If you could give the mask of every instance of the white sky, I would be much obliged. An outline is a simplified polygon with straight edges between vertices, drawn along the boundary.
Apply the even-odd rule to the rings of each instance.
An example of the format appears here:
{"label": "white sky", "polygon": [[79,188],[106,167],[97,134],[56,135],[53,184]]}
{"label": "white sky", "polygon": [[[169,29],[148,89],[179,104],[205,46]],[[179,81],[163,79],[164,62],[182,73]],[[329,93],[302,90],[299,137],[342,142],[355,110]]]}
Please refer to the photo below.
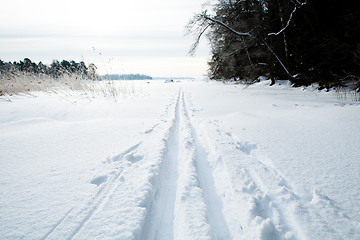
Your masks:
{"label": "white sky", "polygon": [[206,39],[204,38],[195,56],[191,57],[187,55],[195,36],[184,36],[184,29],[186,24],[195,13],[200,12],[204,0],[138,0],[134,1],[126,0],[63,0],[59,1],[49,0],[0,0],[0,59],[4,61],[19,61],[26,57],[36,62],[51,63],[52,59],[92,62],[96,64],[100,74],[111,73],[137,73],[148,74],[155,77],[165,76],[170,77],[182,76],[199,77],[206,73],[209,52]]}

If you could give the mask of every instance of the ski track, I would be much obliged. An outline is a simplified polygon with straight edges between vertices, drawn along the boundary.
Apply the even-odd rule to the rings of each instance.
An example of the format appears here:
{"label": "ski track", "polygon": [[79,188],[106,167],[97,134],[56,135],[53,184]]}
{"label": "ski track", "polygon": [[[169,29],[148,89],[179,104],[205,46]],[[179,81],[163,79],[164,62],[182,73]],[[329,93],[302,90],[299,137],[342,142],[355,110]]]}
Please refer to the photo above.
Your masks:
{"label": "ski track", "polygon": [[[137,239],[146,240],[181,239],[311,239],[313,231],[324,239],[342,239],[358,231],[354,225],[351,233],[344,232],[342,226],[348,226],[353,224],[335,202],[318,192],[309,193],[310,198],[301,197],[281,173],[263,156],[256,153],[257,145],[244,141],[239,141],[238,137],[224,130],[218,121],[206,122],[192,116],[197,111],[192,105],[181,87],[177,95],[167,106],[159,122],[143,133],[143,140],[118,154],[107,158],[103,163],[113,170],[111,175],[100,176],[92,181],[98,186],[98,192],[84,204],[72,207],[41,239],[87,239],[91,238],[106,239]],[[333,216],[330,220],[323,217]]]}
{"label": "ski track", "polygon": [[221,203],[215,192],[211,173],[206,165],[205,155],[200,144],[197,140],[195,131],[191,124],[184,98],[184,93],[180,89],[175,110],[175,118],[166,143],[167,150],[157,183],[155,193],[146,218],[141,239],[229,239],[229,235],[221,211]]}
{"label": "ski track", "polygon": [[[103,185],[94,197],[82,208],[75,209],[74,207],[54,226],[50,232],[45,235],[42,239],[55,239],[61,236],[68,235],[67,239],[73,239],[76,235],[91,218],[102,206],[106,204],[110,197],[114,192],[118,184],[118,179],[121,177],[123,169],[120,169],[113,178],[112,180],[105,185]],[[121,154],[113,159],[113,160],[118,162],[119,156],[123,156],[137,147],[138,144],[125,151]],[[69,231],[73,230],[69,235]],[[74,223],[74,218],[76,219]]]}
{"label": "ski track", "polygon": [[64,217],[59,220],[47,234],[40,239],[42,240],[47,239],[55,230],[67,217],[73,209],[72,207],[64,216]]}
{"label": "ski track", "polygon": [[185,99],[185,95],[182,93],[182,98],[184,115],[184,119],[186,119],[188,129],[189,129],[191,137],[195,146],[195,164],[196,172],[199,178],[199,186],[203,189],[206,206],[206,210],[208,219],[211,226],[211,230],[213,235],[213,238],[218,239],[231,239],[228,227],[223,215],[222,208],[223,210],[221,199],[217,192],[216,187],[214,183],[215,179],[213,175],[211,167],[209,166],[208,155],[203,145],[198,136],[199,134],[196,130],[192,124],[191,116],[189,113]]}
{"label": "ski track", "polygon": [[[239,141],[237,137],[230,133],[224,131],[222,127],[215,121],[215,122],[205,124],[212,125],[213,130],[211,136],[205,136],[204,138],[213,154],[215,168],[224,169],[223,174],[228,174],[230,177],[231,187],[229,187],[237,203],[243,206],[239,213],[239,218],[235,221],[232,219],[229,223],[238,221],[242,225],[243,233],[242,233],[231,227],[232,236],[238,239],[313,239],[313,233],[315,233],[323,239],[343,239],[349,237],[353,237],[356,232],[356,227],[339,207],[330,199],[314,190],[310,199],[302,197],[293,190],[294,189],[286,179],[265,157],[252,153],[252,150],[256,149],[256,144],[245,144]],[[228,204],[231,209],[231,201],[223,197],[225,211]],[[353,226],[350,232],[344,232],[345,226]],[[230,220],[232,215],[227,215],[226,218]],[[201,122],[198,127],[201,128]]]}
{"label": "ski track", "polygon": [[[134,158],[134,154],[142,144],[141,142],[130,147],[121,153],[115,156],[107,158],[103,163],[106,164],[118,164],[113,166],[115,171],[111,172],[114,176],[109,180],[101,185],[95,196],[93,197],[84,205],[71,208],[51,229],[48,233],[44,235],[41,239],[76,239],[78,235],[95,216],[102,212],[102,210],[108,203],[111,198],[119,192],[119,186],[123,184],[124,174],[124,169],[132,168],[135,163],[143,159],[140,157]],[[144,134],[149,135],[159,127],[160,125],[168,122],[168,120],[164,119],[149,130],[144,132]],[[164,118],[172,104],[171,103],[167,106],[165,114],[161,116]],[[130,234],[124,233],[125,237],[121,239],[129,239]],[[142,201],[139,205],[143,205]]]}
{"label": "ski track", "polygon": [[164,147],[163,159],[160,166],[160,170],[158,176],[154,179],[153,184],[154,186],[152,199],[147,212],[144,222],[144,224],[141,235],[141,239],[167,239],[168,237],[173,235],[173,219],[176,188],[175,188],[178,176],[177,167],[179,159],[178,160],[179,144],[178,140],[179,132],[179,123],[180,93],[179,91],[174,112],[174,117],[166,139],[164,139],[165,149]]}

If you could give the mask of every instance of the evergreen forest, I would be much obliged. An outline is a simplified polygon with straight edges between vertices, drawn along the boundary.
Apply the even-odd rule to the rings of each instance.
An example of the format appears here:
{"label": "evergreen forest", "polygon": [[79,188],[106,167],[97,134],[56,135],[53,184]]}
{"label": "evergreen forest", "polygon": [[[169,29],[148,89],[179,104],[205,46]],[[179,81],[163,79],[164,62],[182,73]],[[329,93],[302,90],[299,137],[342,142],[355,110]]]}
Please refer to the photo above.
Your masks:
{"label": "evergreen forest", "polygon": [[5,62],[0,59],[0,78],[4,78],[10,80],[20,76],[26,75],[43,76],[48,76],[55,79],[60,77],[64,75],[75,75],[83,79],[96,80],[99,78],[96,73],[96,66],[92,63],[87,66],[83,61],[79,62],[63,60],[60,63],[58,60],[54,60],[50,65],[43,64],[42,62],[37,63],[33,62],[28,58],[26,58],[22,61],[16,62]]}

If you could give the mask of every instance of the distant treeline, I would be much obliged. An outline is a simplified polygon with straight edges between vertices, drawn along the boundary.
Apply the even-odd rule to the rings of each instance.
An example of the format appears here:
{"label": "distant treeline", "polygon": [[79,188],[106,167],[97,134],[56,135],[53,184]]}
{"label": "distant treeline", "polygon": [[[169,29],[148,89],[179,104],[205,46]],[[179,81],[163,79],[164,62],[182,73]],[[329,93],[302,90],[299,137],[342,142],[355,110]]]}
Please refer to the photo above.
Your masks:
{"label": "distant treeline", "polygon": [[84,62],[76,62],[72,60],[68,61],[63,59],[60,63],[58,60],[53,60],[53,62],[49,65],[44,64],[40,61],[39,63],[32,62],[29,58],[25,58],[23,61],[15,62],[5,62],[0,59],[0,78],[5,78],[10,79],[17,76],[25,74],[39,75],[46,75],[51,77],[56,78],[60,77],[66,74],[69,75],[76,75],[84,79],[96,80],[99,78],[96,73],[96,66],[92,63],[87,66]]}
{"label": "distant treeline", "polygon": [[107,80],[148,80],[146,79],[151,80],[152,78],[152,77],[147,75],[141,74],[105,74],[107,75],[102,75],[101,78]]}

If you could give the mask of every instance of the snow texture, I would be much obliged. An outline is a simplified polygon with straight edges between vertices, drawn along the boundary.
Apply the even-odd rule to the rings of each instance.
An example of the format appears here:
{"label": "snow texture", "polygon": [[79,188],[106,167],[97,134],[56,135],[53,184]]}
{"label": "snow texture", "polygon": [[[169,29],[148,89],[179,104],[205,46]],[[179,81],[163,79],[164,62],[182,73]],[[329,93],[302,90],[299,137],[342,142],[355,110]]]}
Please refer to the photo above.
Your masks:
{"label": "snow texture", "polygon": [[246,88],[239,85],[224,85],[217,83],[185,81],[168,84],[155,80],[132,83],[141,94],[116,100],[105,97],[92,97],[79,93],[63,94],[35,93],[31,96],[2,97],[0,103],[0,235],[2,239],[224,239],[360,239],[360,134],[360,107],[358,103],[336,99],[335,94],[309,89],[295,89],[286,84],[271,86],[267,80]]}

